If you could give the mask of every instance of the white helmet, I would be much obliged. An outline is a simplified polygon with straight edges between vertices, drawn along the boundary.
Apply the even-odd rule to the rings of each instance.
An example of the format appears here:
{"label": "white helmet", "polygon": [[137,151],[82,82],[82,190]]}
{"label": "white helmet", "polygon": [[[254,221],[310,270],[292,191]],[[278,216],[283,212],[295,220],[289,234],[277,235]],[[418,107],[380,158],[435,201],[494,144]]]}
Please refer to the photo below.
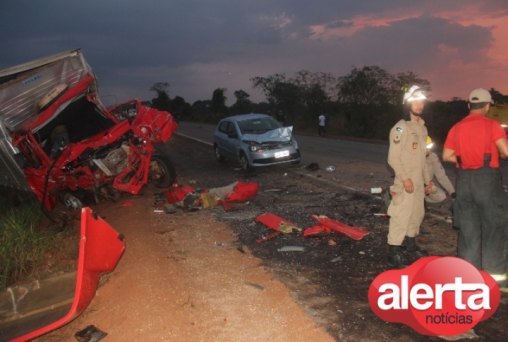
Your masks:
{"label": "white helmet", "polygon": [[427,97],[424,90],[418,86],[414,85],[406,91],[403,97],[403,104],[409,103],[415,101],[421,100],[425,100],[428,98]]}

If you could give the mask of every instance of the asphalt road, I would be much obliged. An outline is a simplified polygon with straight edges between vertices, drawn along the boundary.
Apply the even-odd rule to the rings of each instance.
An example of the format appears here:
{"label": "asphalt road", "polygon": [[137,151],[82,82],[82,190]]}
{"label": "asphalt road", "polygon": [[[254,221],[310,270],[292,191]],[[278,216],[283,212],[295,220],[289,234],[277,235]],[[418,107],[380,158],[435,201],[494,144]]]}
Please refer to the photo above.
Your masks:
{"label": "asphalt road", "polygon": [[[360,190],[364,190],[373,187],[388,187],[392,182],[392,173],[386,162],[388,151],[388,145],[377,142],[366,142],[324,137],[294,134],[299,143],[302,156],[302,166],[312,163],[318,163],[322,169],[330,165],[336,166],[343,173],[332,178],[343,185]],[[190,122],[180,122],[177,134],[199,140],[210,145],[213,145],[213,133],[216,125]],[[508,161],[501,161],[501,168],[505,185],[508,185]],[[443,163],[448,175],[454,182],[455,174],[454,166],[449,163]],[[358,177],[359,173],[364,174],[365,178]],[[353,176],[355,182],[351,183],[351,176]],[[441,151],[435,151],[440,156]]]}
{"label": "asphalt road", "polygon": [[[328,164],[332,164],[339,159],[360,160],[382,164],[386,163],[386,158],[388,151],[388,145],[373,143],[324,138],[316,136],[299,135],[295,133],[295,137],[299,143],[303,158],[303,162],[317,162],[322,161],[323,165]],[[213,143],[213,133],[216,125],[190,122],[180,122],[178,132],[201,140],[208,143]]]}

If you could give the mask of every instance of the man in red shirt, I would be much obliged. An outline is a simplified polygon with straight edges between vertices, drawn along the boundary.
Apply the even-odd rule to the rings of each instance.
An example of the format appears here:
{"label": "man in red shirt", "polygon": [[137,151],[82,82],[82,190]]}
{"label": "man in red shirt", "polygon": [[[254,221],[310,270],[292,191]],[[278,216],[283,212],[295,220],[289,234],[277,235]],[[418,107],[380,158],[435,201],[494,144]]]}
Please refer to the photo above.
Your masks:
{"label": "man in red shirt", "polygon": [[458,171],[456,197],[454,204],[454,221],[459,228],[458,249],[458,256],[470,262],[476,267],[484,270],[491,274],[501,287],[506,288],[508,263],[507,257],[508,197],[504,194],[499,166],[499,158],[508,159],[508,142],[506,133],[498,122],[485,116],[493,103],[490,93],[483,88],[473,89],[469,96],[469,114],[450,129],[444,145],[443,160],[455,163]]}

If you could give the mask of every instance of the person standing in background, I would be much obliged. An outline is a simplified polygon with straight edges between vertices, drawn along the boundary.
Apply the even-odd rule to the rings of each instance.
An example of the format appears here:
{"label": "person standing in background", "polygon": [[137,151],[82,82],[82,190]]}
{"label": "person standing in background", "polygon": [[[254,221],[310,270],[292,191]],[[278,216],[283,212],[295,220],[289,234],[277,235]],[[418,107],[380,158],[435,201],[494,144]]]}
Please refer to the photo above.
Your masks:
{"label": "person standing in background", "polygon": [[324,136],[324,135],[326,132],[326,117],[323,113],[318,116],[318,132],[319,136]]}

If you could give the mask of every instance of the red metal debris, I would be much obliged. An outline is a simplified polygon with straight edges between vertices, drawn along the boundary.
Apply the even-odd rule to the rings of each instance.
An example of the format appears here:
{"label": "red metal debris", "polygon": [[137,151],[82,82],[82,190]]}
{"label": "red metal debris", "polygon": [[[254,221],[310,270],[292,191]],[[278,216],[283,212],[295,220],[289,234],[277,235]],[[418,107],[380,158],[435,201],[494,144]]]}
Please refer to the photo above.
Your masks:
{"label": "red metal debris", "polygon": [[101,274],[106,272],[110,272],[114,270],[125,249],[125,245],[123,241],[123,237],[116,232],[109,224],[102,219],[95,216],[89,208],[83,208],[81,215],[81,236],[79,246],[79,252],[76,285],[73,303],[68,313],[63,317],[51,323],[42,326],[22,336],[16,338],[12,341],[18,342],[31,340],[48,332],[58,328],[66,324],[81,314],[91,302],[95,295]]}
{"label": "red metal debris", "polygon": [[343,234],[355,240],[362,240],[370,232],[361,228],[351,226],[341,222],[331,219],[324,215],[311,215],[320,225],[315,226],[305,229],[304,236],[309,236],[318,234],[322,232],[329,234],[333,231]]}

